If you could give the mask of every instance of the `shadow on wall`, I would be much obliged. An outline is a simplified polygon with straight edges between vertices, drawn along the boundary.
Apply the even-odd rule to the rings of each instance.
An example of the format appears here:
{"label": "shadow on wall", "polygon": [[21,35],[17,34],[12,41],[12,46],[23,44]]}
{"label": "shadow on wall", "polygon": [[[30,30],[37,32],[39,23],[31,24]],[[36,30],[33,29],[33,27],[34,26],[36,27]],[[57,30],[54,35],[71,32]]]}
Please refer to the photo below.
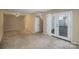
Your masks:
{"label": "shadow on wall", "polygon": [[43,20],[41,16],[40,19],[41,23],[40,21],[41,25],[40,23],[41,31],[42,33],[43,31]]}
{"label": "shadow on wall", "polygon": [[21,31],[25,29],[24,18],[24,16],[19,16],[17,17],[14,15],[5,14],[4,17],[4,31]]}

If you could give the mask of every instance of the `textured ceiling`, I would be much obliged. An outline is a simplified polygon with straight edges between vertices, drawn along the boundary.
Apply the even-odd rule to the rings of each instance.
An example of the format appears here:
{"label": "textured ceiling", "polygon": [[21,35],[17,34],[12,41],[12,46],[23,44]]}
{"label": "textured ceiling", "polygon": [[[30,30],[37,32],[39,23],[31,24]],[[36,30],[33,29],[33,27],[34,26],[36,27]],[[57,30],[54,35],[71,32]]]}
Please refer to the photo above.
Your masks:
{"label": "textured ceiling", "polygon": [[47,9],[3,9],[4,11],[15,12],[26,13],[32,13],[41,12],[45,12],[49,10]]}

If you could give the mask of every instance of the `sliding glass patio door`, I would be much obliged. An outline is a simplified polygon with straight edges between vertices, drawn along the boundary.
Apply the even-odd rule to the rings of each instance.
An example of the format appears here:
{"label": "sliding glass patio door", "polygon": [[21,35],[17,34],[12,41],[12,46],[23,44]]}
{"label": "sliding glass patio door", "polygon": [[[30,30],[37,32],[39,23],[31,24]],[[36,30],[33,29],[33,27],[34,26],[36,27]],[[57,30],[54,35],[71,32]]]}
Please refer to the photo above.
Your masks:
{"label": "sliding glass patio door", "polygon": [[57,36],[61,38],[66,39],[68,38],[68,16],[67,18],[66,13],[59,13],[57,16],[56,23],[57,35]]}
{"label": "sliding glass patio door", "polygon": [[56,26],[56,16],[52,14],[51,26],[51,35],[56,36],[57,32],[55,31],[57,31]]}
{"label": "sliding glass patio door", "polygon": [[60,12],[62,13],[49,14],[47,17],[47,31],[49,35],[52,35],[57,37],[60,38],[64,39],[69,40],[71,33],[71,12]]}
{"label": "sliding glass patio door", "polygon": [[57,37],[68,40],[68,38],[70,38],[71,31],[70,33],[71,29],[71,22],[70,18],[71,20],[71,16],[70,12],[62,12],[64,13],[59,13],[57,16],[56,23],[57,35]]}

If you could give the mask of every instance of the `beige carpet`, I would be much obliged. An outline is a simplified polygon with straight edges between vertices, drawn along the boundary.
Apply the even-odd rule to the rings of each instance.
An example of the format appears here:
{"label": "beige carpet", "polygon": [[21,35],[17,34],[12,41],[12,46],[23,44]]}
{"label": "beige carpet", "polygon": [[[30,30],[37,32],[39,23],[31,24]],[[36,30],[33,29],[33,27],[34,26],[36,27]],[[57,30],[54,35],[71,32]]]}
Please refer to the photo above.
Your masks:
{"label": "beige carpet", "polygon": [[79,48],[79,46],[77,45],[75,45],[67,41],[56,38],[52,37],[50,37],[41,33],[35,34],[19,33],[20,32],[6,32],[4,35],[4,36],[1,43],[1,48],[10,49],[28,49],[26,48],[31,49],[72,49]]}

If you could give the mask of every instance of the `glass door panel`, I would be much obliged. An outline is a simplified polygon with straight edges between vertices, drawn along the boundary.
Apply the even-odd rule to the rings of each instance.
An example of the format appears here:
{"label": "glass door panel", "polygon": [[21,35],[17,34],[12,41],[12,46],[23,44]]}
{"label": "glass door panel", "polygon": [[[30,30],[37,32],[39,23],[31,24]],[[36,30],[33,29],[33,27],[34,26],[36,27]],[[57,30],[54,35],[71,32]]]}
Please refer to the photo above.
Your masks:
{"label": "glass door panel", "polygon": [[65,15],[61,15],[60,17],[59,15],[58,23],[57,27],[58,25],[58,34],[59,36],[68,37],[68,26],[67,17]]}
{"label": "glass door panel", "polygon": [[52,19],[51,23],[52,21],[51,32],[53,34],[55,34],[55,15],[54,17],[53,15]]}

